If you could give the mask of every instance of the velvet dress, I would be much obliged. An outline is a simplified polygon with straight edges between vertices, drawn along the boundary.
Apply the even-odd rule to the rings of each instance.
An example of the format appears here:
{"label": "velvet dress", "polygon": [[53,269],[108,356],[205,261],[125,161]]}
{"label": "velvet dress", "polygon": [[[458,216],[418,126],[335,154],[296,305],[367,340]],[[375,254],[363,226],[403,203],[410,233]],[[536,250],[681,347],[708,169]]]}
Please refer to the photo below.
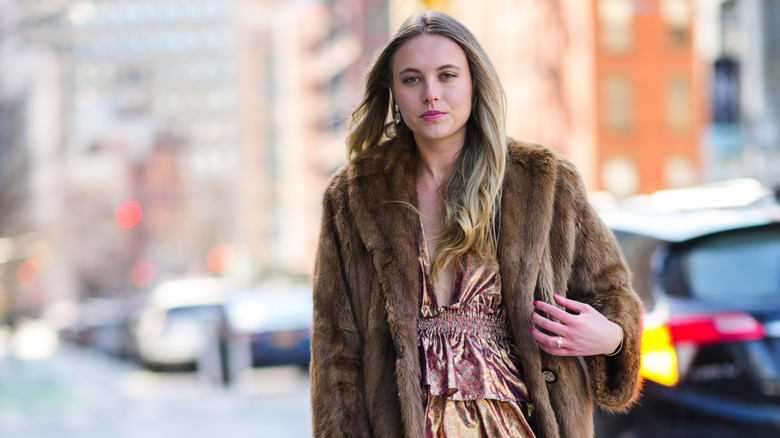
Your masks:
{"label": "velvet dress", "polygon": [[426,437],[535,437],[529,422],[533,408],[529,401],[528,393],[512,341],[501,294],[501,283],[497,262],[482,261],[467,253],[454,269],[451,305],[439,307],[430,274],[431,260],[424,231],[421,225],[419,257],[422,289],[421,307],[418,322],[418,343],[421,364]]}

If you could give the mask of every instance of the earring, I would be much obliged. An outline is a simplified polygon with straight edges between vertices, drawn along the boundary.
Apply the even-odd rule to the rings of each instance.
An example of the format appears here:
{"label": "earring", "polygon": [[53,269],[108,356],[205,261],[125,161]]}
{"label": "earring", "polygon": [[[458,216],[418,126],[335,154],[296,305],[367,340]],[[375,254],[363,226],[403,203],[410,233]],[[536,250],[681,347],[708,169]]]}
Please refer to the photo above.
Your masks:
{"label": "earring", "polygon": [[396,124],[400,124],[401,120],[401,115],[399,110],[399,106],[396,104],[394,104],[394,123]]}

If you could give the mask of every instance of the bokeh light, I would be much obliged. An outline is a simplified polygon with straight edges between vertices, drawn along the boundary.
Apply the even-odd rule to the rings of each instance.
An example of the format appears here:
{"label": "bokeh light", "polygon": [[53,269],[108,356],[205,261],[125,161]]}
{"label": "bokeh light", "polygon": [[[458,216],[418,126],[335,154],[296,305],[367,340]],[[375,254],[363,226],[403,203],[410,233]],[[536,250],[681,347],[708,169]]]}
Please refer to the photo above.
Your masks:
{"label": "bokeh light", "polygon": [[140,204],[133,200],[128,200],[120,204],[115,211],[115,221],[118,226],[122,228],[131,228],[135,226],[140,222],[142,215],[142,210]]}
{"label": "bokeh light", "polygon": [[138,287],[146,287],[150,285],[155,281],[157,274],[156,266],[153,261],[146,259],[141,259],[134,263],[131,269],[130,276],[132,284]]}
{"label": "bokeh light", "polygon": [[35,283],[37,279],[40,270],[39,265],[35,260],[29,259],[24,261],[18,266],[16,274],[18,283],[23,286],[29,286]]}
{"label": "bokeh light", "polygon": [[207,263],[209,270],[216,273],[224,273],[229,267],[233,259],[233,251],[228,245],[217,245],[212,247],[208,254]]}

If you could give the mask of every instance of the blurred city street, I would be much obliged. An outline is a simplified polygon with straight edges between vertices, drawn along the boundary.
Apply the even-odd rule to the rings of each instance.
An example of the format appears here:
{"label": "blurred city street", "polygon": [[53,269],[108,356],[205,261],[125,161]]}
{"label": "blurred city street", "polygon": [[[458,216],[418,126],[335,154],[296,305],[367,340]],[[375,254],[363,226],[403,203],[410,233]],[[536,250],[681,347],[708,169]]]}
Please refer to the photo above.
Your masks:
{"label": "blurred city street", "polygon": [[234,387],[226,388],[195,372],[157,373],[146,371],[138,365],[117,360],[96,352],[61,343],[52,357],[46,359],[24,360],[0,354],[0,435],[4,438],[71,438],[114,437],[121,438],[188,437],[192,438],[222,436],[241,437],[304,437],[311,436],[308,374],[298,367],[280,367],[258,368],[245,373]]}
{"label": "blurred city street", "polygon": [[[323,194],[338,170],[358,155],[346,143],[361,116],[367,66],[410,14],[432,8],[450,14],[473,32],[501,80],[505,108],[501,125],[508,137],[551,148],[571,162],[598,213],[615,236],[633,273],[633,288],[644,304],[642,354],[643,399],[627,416],[605,415],[598,437],[780,437],[780,1],[760,0],[184,0],[0,0],[0,438],[311,437],[310,362],[315,267],[322,216],[352,206],[352,201],[322,212]],[[394,126],[391,88],[385,90],[386,127]],[[373,244],[363,235],[342,247],[364,245],[373,264]],[[366,150],[393,132],[365,141]]]}

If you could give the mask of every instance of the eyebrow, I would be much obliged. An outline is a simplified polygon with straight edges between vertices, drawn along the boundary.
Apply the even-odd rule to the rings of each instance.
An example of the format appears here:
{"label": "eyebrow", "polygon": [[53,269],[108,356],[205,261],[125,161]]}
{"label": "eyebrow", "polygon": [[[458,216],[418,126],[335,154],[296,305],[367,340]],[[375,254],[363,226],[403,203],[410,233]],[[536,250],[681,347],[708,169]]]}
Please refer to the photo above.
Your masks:
{"label": "eyebrow", "polygon": [[[400,70],[399,75],[401,75],[407,73],[420,73],[422,72],[418,69],[410,67]],[[453,69],[460,70],[462,68],[452,64],[446,64],[437,68],[437,72],[438,71],[449,69]]]}

